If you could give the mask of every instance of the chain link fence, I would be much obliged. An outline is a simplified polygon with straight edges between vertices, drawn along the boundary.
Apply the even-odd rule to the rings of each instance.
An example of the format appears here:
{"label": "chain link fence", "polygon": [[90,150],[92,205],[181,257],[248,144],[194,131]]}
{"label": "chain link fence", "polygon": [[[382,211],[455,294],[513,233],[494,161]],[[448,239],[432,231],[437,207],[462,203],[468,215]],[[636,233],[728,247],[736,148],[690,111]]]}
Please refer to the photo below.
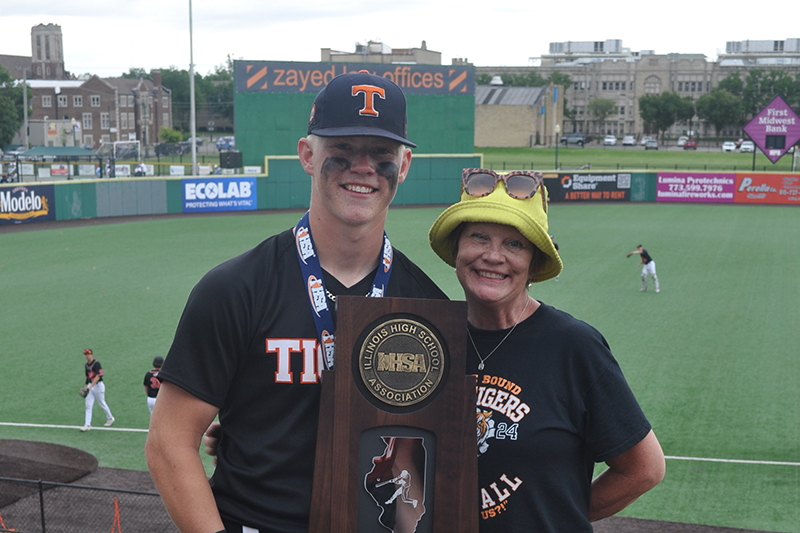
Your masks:
{"label": "chain link fence", "polygon": [[12,489],[2,492],[15,495],[0,499],[0,532],[31,533],[110,533],[142,533],[174,533],[178,531],[170,519],[158,493],[136,491],[0,477],[0,484]]}

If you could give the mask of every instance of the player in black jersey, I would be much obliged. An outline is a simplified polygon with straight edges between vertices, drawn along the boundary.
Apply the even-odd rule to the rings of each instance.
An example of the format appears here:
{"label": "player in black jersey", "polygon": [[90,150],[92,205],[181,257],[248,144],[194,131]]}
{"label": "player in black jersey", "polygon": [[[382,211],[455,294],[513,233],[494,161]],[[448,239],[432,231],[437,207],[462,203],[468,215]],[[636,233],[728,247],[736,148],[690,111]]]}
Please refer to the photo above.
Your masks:
{"label": "player in black jersey", "polygon": [[[386,79],[363,72],[337,76],[319,93],[312,108],[307,137],[298,141],[299,160],[312,180],[310,208],[296,228],[271,237],[249,251],[214,268],[193,289],[179,323],[173,343],[159,375],[162,385],[152,417],[146,448],[148,466],[169,513],[181,531],[207,533],[220,531],[305,532],[308,527],[319,405],[321,368],[332,363],[332,351],[319,348],[333,344],[333,299],[342,294],[399,297],[446,298],[440,289],[415,265],[391,245],[384,231],[387,210],[398,188],[408,174],[413,144],[406,137],[406,99],[398,86]],[[217,414],[222,426],[217,453],[217,467],[209,484],[197,450],[203,434]]]}
{"label": "player in black jersey", "polygon": [[151,416],[161,384],[158,376],[164,360],[162,356],[156,356],[153,360],[153,368],[146,373],[144,377],[143,384],[147,399],[147,403]]}

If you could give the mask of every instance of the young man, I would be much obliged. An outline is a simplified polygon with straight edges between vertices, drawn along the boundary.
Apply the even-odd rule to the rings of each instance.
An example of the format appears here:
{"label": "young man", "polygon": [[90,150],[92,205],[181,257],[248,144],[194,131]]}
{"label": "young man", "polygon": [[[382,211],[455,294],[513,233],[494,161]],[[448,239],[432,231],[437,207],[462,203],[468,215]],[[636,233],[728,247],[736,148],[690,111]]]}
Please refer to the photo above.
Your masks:
{"label": "young man", "polygon": [[639,264],[643,266],[641,276],[643,285],[640,291],[644,293],[647,289],[647,275],[650,274],[653,279],[656,293],[660,292],[659,282],[657,276],[655,263],[647,251],[643,248],[642,244],[638,244],[637,249],[628,253],[626,257],[636,254],[640,255],[641,259]]}
{"label": "young man", "polygon": [[105,385],[103,381],[104,373],[100,362],[93,357],[93,352],[90,348],[83,351],[86,360],[85,369],[85,386],[89,391],[85,398],[85,424],[79,429],[84,432],[90,430],[92,421],[93,407],[96,400],[106,415],[105,426],[111,426],[115,420],[108,405],[105,400]]}
{"label": "young man", "polygon": [[151,416],[156,402],[161,383],[158,377],[158,375],[163,364],[164,358],[160,356],[156,356],[153,360],[152,364],[153,368],[146,373],[144,377],[143,384],[147,400],[147,403]]}
{"label": "young man", "polygon": [[[410,168],[412,143],[406,139],[406,103],[400,87],[383,78],[363,72],[339,76],[317,95],[309,120],[308,135],[297,143],[300,162],[312,181],[310,209],[295,228],[271,237],[253,249],[212,269],[197,285],[190,296],[159,378],[163,382],[151,421],[146,451],[149,469],[173,520],[181,531],[195,533],[272,531],[301,532],[308,528],[319,406],[321,368],[332,367],[335,298],[342,294],[399,297],[446,297],[418,267],[391,246],[383,228],[389,206]],[[203,433],[218,413],[222,429],[217,452],[217,467],[209,484],[198,451]]]}

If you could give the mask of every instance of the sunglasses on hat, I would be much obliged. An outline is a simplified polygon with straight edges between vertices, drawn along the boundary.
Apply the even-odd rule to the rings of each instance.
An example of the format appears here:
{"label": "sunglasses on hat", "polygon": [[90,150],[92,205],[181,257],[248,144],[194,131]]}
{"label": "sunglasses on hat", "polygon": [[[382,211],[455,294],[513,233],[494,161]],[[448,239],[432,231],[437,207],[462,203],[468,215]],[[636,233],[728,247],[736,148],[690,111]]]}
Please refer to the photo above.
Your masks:
{"label": "sunglasses on hat", "polygon": [[508,195],[517,199],[528,199],[534,196],[536,192],[543,182],[543,176],[541,172],[531,171],[511,171],[502,175],[488,169],[466,168],[462,172],[462,187],[467,194],[474,197],[482,197],[490,194],[496,188],[498,181],[503,181]]}

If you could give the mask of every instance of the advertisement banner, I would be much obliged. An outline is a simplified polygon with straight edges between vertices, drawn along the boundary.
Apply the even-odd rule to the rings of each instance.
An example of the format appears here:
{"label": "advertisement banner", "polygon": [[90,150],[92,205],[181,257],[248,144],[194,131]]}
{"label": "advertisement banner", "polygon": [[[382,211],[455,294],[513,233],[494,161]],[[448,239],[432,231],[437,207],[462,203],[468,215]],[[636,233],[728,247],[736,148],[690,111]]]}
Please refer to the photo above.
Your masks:
{"label": "advertisement banner", "polygon": [[69,165],[65,164],[51,164],[51,176],[69,176]]}
{"label": "advertisement banner", "polygon": [[736,173],[736,188],[734,200],[737,203],[782,204],[800,205],[800,174],[790,175],[755,173],[757,174]]}
{"label": "advertisement banner", "polygon": [[256,178],[252,177],[224,178],[218,177],[210,179],[182,179],[183,195],[183,213],[218,211],[257,210],[257,201]]}
{"label": "advertisement banner", "polygon": [[0,224],[14,224],[45,221],[52,221],[56,219],[55,214],[54,185],[42,185],[40,186],[19,186],[12,188],[0,188]]}
{"label": "advertisement banner", "polygon": [[551,201],[630,201],[631,173],[559,173],[559,188],[555,191],[548,191]]}
{"label": "advertisement banner", "polygon": [[332,78],[343,73],[356,72],[365,69],[376,75],[389,79],[402,88],[405,94],[459,94],[470,95],[474,94],[475,80],[475,69],[471,66],[450,66],[403,64],[326,63],[249,61],[236,60],[234,64],[234,69],[237,92],[267,92],[318,93]]}
{"label": "advertisement banner", "polygon": [[699,172],[658,172],[657,179],[656,201],[688,202],[734,202],[735,174],[731,173]]}

